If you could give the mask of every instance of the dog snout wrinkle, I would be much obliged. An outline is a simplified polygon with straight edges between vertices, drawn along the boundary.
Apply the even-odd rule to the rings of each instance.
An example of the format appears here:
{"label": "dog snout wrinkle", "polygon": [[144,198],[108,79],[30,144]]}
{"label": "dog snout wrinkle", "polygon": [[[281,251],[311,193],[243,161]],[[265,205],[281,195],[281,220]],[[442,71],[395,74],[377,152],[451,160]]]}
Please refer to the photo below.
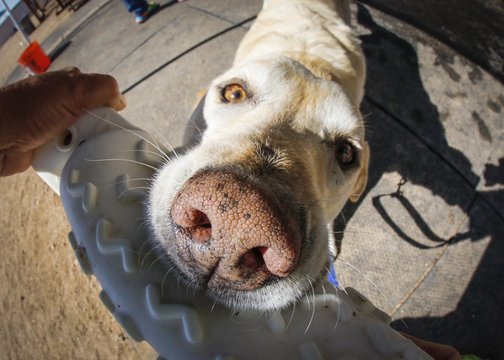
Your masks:
{"label": "dog snout wrinkle", "polygon": [[278,202],[247,181],[228,171],[204,170],[197,173],[184,184],[176,197],[171,209],[171,218],[175,225],[175,242],[180,260],[188,264],[194,274],[185,274],[194,279],[207,279],[207,286],[211,288],[228,287],[238,290],[254,290],[264,285],[267,280],[276,277],[286,277],[295,270],[298,261],[301,244],[299,232],[295,230],[296,220],[280,210]]}

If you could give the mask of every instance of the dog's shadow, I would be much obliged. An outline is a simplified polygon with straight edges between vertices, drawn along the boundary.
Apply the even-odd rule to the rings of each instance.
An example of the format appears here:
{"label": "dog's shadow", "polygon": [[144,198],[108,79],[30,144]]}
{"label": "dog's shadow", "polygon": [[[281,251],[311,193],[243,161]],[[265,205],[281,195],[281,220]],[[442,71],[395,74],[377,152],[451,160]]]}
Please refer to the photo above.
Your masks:
{"label": "dog's shadow", "polygon": [[[463,353],[473,353],[494,359],[502,358],[504,350],[500,337],[504,332],[504,291],[502,283],[504,267],[499,255],[504,253],[504,237],[499,224],[486,223],[477,205],[480,195],[474,190],[479,178],[472,171],[470,162],[463,153],[449,146],[438,110],[432,102],[422,83],[416,51],[409,43],[377,24],[364,6],[358,5],[357,22],[371,32],[360,37],[367,62],[366,97],[361,107],[369,130],[366,134],[371,150],[371,160],[367,190],[362,199],[375,187],[385,173],[398,172],[404,180],[393,194],[374,195],[371,203],[394,232],[402,239],[420,250],[465,241],[477,241],[491,237],[490,243],[455,311],[443,317],[430,317],[402,319],[393,323],[395,328],[425,339],[452,344]],[[433,195],[438,196],[451,206],[457,206],[468,214],[469,230],[450,238],[436,235],[422,215],[402,193],[400,189],[405,181],[429,189]],[[430,241],[429,246],[416,240],[391,219],[381,201],[383,196],[395,197],[420,230]],[[448,191],[450,180],[430,175],[436,169],[432,162],[433,157],[446,168],[463,183],[473,189],[475,196],[471,202],[457,191]],[[360,204],[349,203],[335,222],[338,252],[344,241],[343,229]],[[500,167],[488,166],[483,176],[493,183],[503,173],[504,159],[500,159]],[[394,126],[388,127],[380,122],[385,117],[391,119]],[[496,199],[503,197],[502,191],[491,195]],[[418,152],[420,146],[430,151]]]}

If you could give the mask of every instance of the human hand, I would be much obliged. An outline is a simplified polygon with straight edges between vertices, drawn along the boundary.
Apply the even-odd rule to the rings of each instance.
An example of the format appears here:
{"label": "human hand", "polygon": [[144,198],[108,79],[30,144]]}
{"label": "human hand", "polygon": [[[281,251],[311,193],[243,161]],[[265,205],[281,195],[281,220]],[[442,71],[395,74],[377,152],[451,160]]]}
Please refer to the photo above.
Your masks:
{"label": "human hand", "polygon": [[68,68],[59,71],[49,72],[23,80],[0,89],[0,176],[11,175],[25,170],[30,166],[35,149],[63,131],[88,110],[101,106],[109,106],[116,110],[122,110],[126,105],[125,99],[119,91],[118,85],[114,78],[108,75],[82,73],[76,68]]}
{"label": "human hand", "polygon": [[419,339],[410,335],[400,332],[403,336],[411,340],[420,348],[436,360],[461,360],[462,358],[458,351],[452,346],[439,344]]}

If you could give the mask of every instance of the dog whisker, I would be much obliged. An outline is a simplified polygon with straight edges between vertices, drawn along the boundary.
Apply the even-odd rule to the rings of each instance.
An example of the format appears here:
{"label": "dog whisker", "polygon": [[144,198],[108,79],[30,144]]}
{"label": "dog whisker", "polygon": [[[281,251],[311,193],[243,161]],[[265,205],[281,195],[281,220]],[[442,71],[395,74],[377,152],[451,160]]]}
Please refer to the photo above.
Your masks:
{"label": "dog whisker", "polygon": [[107,119],[100,116],[85,108],[83,109],[89,114],[100,120],[105,122],[111,125],[121,129],[130,133],[145,141],[152,146],[167,158],[169,158],[169,157],[162,149],[153,137],[152,141],[132,130],[110,121]]}
{"label": "dog whisker", "polygon": [[182,275],[179,273],[177,277],[177,289],[181,290],[180,289],[180,280]]}
{"label": "dog whisker", "polygon": [[[148,267],[144,268],[144,270],[143,270],[145,274],[148,274],[153,266],[163,258],[161,257],[157,256],[152,258],[150,263],[149,263]],[[143,262],[144,262],[147,260],[145,259]]]}
{"label": "dog whisker", "polygon": [[[332,330],[334,332],[336,329],[338,325],[340,316],[340,307],[341,305],[339,301],[339,294],[338,287],[331,282],[330,281],[330,285],[334,290],[335,295],[337,299],[337,307],[338,307],[337,311],[337,315],[336,322]],[[329,268],[325,267],[326,270],[328,275],[331,273],[329,272],[331,272]],[[338,279],[338,284],[340,284],[340,282]]]}
{"label": "dog whisker", "polygon": [[332,331],[335,332],[339,323],[340,317],[341,308],[341,304],[339,300],[339,294],[338,289],[337,287],[333,285],[333,286],[337,300],[337,316],[335,324]]}
{"label": "dog whisker", "polygon": [[296,308],[296,304],[295,302],[292,306],[291,316],[290,317],[288,322],[286,326],[286,331],[287,331],[293,319]]}
{"label": "dog whisker", "polygon": [[[171,153],[178,159],[180,158],[180,157],[176,150],[171,144],[171,143],[166,140],[166,143],[169,148]],[[170,157],[168,157],[166,158],[167,162],[169,162],[171,161]]]}
{"label": "dog whisker", "polygon": [[164,284],[167,278],[170,273],[175,267],[175,265],[173,265],[173,266],[169,268],[163,277],[161,283],[161,295],[163,298],[164,294]]}
{"label": "dog whisker", "polygon": [[212,305],[211,309],[212,313],[217,303],[217,299],[216,298]]}
{"label": "dog whisker", "polygon": [[[312,283],[312,279],[307,275],[306,276],[307,278],[311,289],[312,301],[312,312],[310,320],[305,330],[305,334],[307,333],[313,321],[315,314],[315,309],[316,305],[315,300],[315,293],[314,288]],[[306,294],[308,306],[309,306],[310,300],[308,294]]]}
{"label": "dog whisker", "polygon": [[[173,155],[177,158],[179,158],[179,154],[177,153],[175,149],[171,144],[171,143],[155,125],[153,125],[154,129],[155,130],[157,135],[160,136],[163,143],[167,145]],[[167,162],[171,161],[170,156],[166,155],[165,158],[165,159]]]}
{"label": "dog whisker", "polygon": [[348,230],[347,229],[343,230],[333,231],[334,234],[354,233],[357,234],[374,235],[376,234],[376,232],[359,230]]}
{"label": "dog whisker", "polygon": [[144,219],[139,225],[136,230],[140,232],[145,226],[148,229],[150,225],[149,222],[149,220],[144,218]]}
{"label": "dog whisker", "polygon": [[114,158],[105,158],[103,159],[85,159],[85,161],[96,162],[116,161],[120,161],[137,164],[142,166],[147,167],[155,171],[159,170],[157,168],[146,163],[135,160],[130,159]]}
{"label": "dog whisker", "polygon": [[155,151],[149,150],[134,149],[132,150],[125,150],[128,152],[136,152],[144,154],[149,154],[154,156],[158,158],[160,161],[169,162],[171,159],[160,153]]}
{"label": "dog whisker", "polygon": [[200,136],[203,136],[203,132],[202,131],[199,127],[194,120],[190,120],[190,122],[198,132]]}
{"label": "dog whisker", "polygon": [[163,258],[160,256],[159,256],[155,258],[146,270],[148,273],[152,267],[156,263]]}
{"label": "dog whisker", "polygon": [[280,313],[280,309],[277,309],[273,312],[267,313],[267,314],[263,312],[262,314],[265,315],[267,315],[266,321],[257,328],[261,328],[268,325],[268,324],[272,322],[275,317]]}
{"label": "dog whisker", "polygon": [[342,281],[338,281],[338,288],[339,288],[348,296],[349,296],[348,292],[347,292],[345,287],[344,286],[341,282]]}
{"label": "dog whisker", "polygon": [[310,306],[309,296],[307,292],[305,295],[304,295],[306,299],[305,301],[307,306],[310,311],[311,309],[311,304]]}
{"label": "dog whisker", "polygon": [[144,264],[147,259],[155,250],[154,246],[153,248],[152,246],[151,249],[146,253],[141,262],[140,266],[143,268],[144,266]]}
{"label": "dog whisker", "polygon": [[375,288],[382,297],[389,305],[392,309],[394,306],[384,293],[377,285],[377,284],[357,268],[350,263],[339,257],[338,259],[351,268],[357,272],[367,281]]}
{"label": "dog whisker", "polygon": [[124,184],[128,182],[141,181],[151,182],[154,179],[150,178],[134,178],[132,179],[122,180],[114,182],[104,187],[105,188],[109,188],[115,186],[119,184]]}
{"label": "dog whisker", "polygon": [[123,191],[118,195],[118,199],[121,199],[124,195],[130,191],[139,190],[149,190],[149,187],[147,186],[139,186],[135,187],[131,187]]}

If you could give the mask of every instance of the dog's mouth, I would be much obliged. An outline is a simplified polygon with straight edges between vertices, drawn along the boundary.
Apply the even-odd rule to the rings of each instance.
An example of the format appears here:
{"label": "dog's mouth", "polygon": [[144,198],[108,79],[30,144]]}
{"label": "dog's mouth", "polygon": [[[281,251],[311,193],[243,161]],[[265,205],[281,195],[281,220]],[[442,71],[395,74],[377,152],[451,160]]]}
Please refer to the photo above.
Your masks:
{"label": "dog's mouth", "polygon": [[302,234],[299,217],[291,210],[289,205],[281,202],[276,196],[266,193],[257,186],[229,171],[203,170],[197,173],[186,182],[176,196],[171,208],[171,219],[174,231],[177,254],[176,264],[184,263],[179,268],[190,281],[214,289],[228,288],[237,291],[249,291],[256,290],[276,280],[288,277],[296,268],[300,258]]}

